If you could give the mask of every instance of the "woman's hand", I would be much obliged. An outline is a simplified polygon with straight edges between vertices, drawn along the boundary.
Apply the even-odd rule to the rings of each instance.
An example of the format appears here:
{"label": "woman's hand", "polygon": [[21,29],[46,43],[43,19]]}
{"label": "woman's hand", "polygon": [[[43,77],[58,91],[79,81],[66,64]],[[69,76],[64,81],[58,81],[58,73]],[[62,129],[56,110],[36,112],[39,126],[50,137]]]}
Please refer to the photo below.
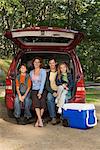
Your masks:
{"label": "woman's hand", "polygon": [[39,92],[37,95],[39,100],[40,99],[41,99],[42,96]]}

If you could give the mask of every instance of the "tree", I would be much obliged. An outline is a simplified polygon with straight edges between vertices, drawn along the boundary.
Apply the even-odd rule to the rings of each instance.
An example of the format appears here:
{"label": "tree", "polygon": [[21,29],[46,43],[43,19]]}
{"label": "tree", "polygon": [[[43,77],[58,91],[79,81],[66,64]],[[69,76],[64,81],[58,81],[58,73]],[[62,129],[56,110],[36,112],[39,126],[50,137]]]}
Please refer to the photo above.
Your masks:
{"label": "tree", "polygon": [[0,56],[4,58],[5,57],[10,57],[14,54],[13,53],[12,49],[18,49],[12,43],[3,36],[5,31],[7,30],[11,30],[15,28],[22,28],[32,26],[53,26],[72,29],[84,32],[85,36],[84,41],[81,45],[77,47],[77,53],[79,56],[82,63],[83,69],[85,70],[86,78],[89,79],[94,79],[99,75],[100,71],[100,66],[99,61],[100,55],[99,46],[100,48],[99,40],[100,34],[99,21],[100,15],[99,8],[100,4],[98,0],[46,0],[1,0],[0,3],[0,34]]}

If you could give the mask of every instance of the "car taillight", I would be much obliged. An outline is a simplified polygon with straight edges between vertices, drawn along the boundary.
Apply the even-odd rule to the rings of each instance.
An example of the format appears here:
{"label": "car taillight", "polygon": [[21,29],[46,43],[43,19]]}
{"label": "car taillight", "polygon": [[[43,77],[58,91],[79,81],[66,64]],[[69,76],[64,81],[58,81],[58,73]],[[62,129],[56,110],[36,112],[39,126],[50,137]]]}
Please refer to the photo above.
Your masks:
{"label": "car taillight", "polygon": [[13,94],[12,85],[12,80],[10,79],[6,79],[6,94]]}
{"label": "car taillight", "polygon": [[76,97],[85,96],[86,94],[86,93],[84,85],[84,80],[82,79],[78,81],[76,87]]}

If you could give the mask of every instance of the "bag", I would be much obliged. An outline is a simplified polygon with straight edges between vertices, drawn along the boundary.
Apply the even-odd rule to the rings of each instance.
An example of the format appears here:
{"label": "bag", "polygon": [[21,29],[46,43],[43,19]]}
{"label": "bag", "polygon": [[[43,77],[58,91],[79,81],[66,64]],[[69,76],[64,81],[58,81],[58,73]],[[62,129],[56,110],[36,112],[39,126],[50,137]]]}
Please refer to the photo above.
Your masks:
{"label": "bag", "polygon": [[27,73],[25,79],[24,83],[20,83],[20,75],[17,76],[17,78],[19,82],[19,88],[21,95],[24,95],[26,91],[28,86],[28,82],[29,76]]}

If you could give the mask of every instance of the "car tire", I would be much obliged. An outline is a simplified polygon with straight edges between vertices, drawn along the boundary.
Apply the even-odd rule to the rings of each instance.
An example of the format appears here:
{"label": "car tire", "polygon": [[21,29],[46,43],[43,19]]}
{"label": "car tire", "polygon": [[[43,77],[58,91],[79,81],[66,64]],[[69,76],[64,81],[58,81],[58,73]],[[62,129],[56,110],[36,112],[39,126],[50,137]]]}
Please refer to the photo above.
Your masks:
{"label": "car tire", "polygon": [[62,125],[65,127],[69,127],[69,121],[67,119],[63,119],[62,121]]}
{"label": "car tire", "polygon": [[7,109],[7,113],[10,118],[14,118],[13,110]]}

